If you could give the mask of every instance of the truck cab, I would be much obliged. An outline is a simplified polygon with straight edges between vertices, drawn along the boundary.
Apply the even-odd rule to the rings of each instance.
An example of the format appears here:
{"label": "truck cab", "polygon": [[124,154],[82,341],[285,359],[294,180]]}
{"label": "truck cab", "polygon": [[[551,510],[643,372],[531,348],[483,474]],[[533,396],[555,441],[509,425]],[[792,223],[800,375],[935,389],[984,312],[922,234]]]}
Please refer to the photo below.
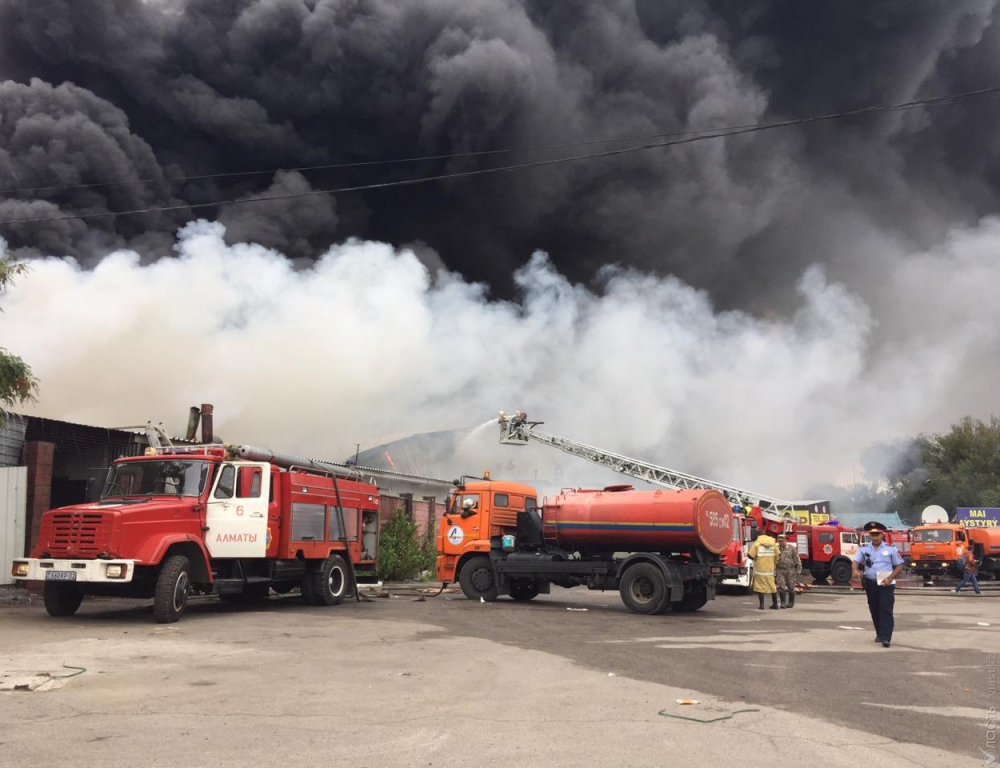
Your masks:
{"label": "truck cab", "polygon": [[952,523],[941,523],[914,527],[911,537],[909,566],[921,577],[928,578],[934,576],[947,575],[960,576],[959,559],[969,550],[968,533],[963,526]]}
{"label": "truck cab", "polygon": [[860,547],[868,541],[868,535],[846,526],[823,524],[821,525],[799,525],[797,531],[797,547],[803,565],[817,581],[823,581],[829,578],[835,583],[844,584],[849,583],[852,575],[852,562]]}
{"label": "truck cab", "polygon": [[508,481],[493,481],[487,478],[467,481],[463,478],[449,498],[447,510],[441,521],[437,542],[438,557],[436,563],[437,579],[444,583],[456,582],[466,561],[478,554],[489,554],[491,547],[491,539],[497,536],[516,535],[520,516],[522,528],[524,513],[540,522],[536,491],[532,486]]}

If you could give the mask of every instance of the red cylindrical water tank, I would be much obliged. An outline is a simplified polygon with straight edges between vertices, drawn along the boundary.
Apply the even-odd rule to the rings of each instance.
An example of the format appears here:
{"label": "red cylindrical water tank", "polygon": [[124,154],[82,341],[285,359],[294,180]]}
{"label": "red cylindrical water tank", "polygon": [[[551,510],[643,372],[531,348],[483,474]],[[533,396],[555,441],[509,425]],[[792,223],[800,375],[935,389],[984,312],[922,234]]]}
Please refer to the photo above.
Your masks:
{"label": "red cylindrical water tank", "polygon": [[589,552],[684,552],[700,545],[713,554],[720,554],[734,538],[734,525],[731,505],[719,491],[711,490],[635,490],[628,486],[612,486],[603,490],[587,490],[565,491],[545,502],[542,513],[544,535],[548,543],[569,551],[585,550]]}

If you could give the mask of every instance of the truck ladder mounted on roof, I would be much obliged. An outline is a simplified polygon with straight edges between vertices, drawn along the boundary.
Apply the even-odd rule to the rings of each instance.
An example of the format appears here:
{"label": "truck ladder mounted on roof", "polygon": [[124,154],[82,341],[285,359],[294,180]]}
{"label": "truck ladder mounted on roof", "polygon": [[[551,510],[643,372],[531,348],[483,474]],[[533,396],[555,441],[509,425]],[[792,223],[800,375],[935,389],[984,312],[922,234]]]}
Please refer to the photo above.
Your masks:
{"label": "truck ladder mounted on roof", "polygon": [[790,502],[662,467],[604,450],[562,437],[548,434],[535,428],[544,422],[529,422],[524,412],[517,412],[512,416],[507,416],[502,410],[498,421],[501,431],[500,443],[510,445],[524,445],[533,440],[587,460],[633,478],[666,488],[682,490],[705,489],[715,489],[722,493],[731,503],[743,506],[749,503],[759,504],[762,508],[762,514],[776,513],[780,516],[791,515],[794,505]]}

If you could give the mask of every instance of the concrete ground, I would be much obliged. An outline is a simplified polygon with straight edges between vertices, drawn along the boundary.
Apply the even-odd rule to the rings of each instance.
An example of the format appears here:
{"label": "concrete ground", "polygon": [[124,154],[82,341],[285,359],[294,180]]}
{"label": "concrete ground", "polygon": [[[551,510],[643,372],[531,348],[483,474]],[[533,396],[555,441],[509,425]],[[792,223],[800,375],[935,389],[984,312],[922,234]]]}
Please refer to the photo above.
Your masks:
{"label": "concrete ground", "polygon": [[[72,619],[51,619],[38,604],[0,604],[0,753],[3,765],[92,766],[242,766],[246,765],[457,766],[723,765],[926,766],[983,765],[987,710],[999,700],[989,695],[988,654],[1000,651],[1000,592],[980,596],[899,590],[896,637],[890,650],[875,644],[863,594],[812,590],[790,611],[757,611],[754,598],[724,595],[696,614],[643,617],[625,612],[616,594],[555,589],[529,604],[471,602],[451,593],[417,602],[408,595],[329,608],[304,607],[295,597],[275,598],[253,609],[226,607],[210,597],[198,600],[178,625],[155,625],[148,603],[92,599]],[[706,724],[667,716],[708,719],[732,718]]]}

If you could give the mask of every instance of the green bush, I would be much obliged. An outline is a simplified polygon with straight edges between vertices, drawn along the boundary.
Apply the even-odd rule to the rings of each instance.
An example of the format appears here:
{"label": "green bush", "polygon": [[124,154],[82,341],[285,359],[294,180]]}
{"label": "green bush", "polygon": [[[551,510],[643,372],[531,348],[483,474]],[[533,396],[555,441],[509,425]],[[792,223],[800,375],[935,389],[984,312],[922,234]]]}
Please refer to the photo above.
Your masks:
{"label": "green bush", "polygon": [[433,532],[430,528],[424,537],[418,536],[418,526],[406,518],[403,508],[399,508],[389,522],[383,526],[380,535],[377,568],[378,577],[383,580],[396,581],[417,578],[422,571],[428,570],[433,572],[437,555]]}

